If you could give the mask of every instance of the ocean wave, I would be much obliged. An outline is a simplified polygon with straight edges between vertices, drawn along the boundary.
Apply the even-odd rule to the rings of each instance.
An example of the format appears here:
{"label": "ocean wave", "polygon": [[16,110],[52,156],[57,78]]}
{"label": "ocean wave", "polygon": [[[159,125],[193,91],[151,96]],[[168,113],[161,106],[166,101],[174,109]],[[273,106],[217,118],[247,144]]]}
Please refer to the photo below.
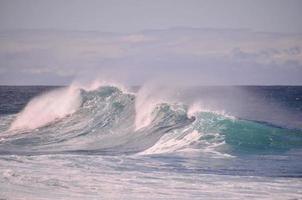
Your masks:
{"label": "ocean wave", "polygon": [[204,153],[219,155],[234,155],[245,152],[254,153],[273,153],[277,151],[287,151],[294,148],[302,148],[302,134],[300,130],[292,130],[247,120],[239,119],[222,112],[208,110],[194,104],[190,106],[180,103],[175,103],[152,99],[147,95],[129,93],[115,86],[101,86],[90,89],[72,86],[55,90],[37,97],[30,101],[23,111],[18,114],[6,132],[1,134],[0,149],[2,153],[19,154],[17,153],[34,154],[84,152],[102,154],[129,154],[144,155],[170,153],[192,150]]}

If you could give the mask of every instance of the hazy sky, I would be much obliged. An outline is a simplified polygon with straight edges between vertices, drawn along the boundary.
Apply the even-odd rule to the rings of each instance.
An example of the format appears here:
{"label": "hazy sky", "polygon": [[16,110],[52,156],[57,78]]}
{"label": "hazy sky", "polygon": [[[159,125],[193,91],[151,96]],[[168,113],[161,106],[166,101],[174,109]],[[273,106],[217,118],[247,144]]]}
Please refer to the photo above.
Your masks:
{"label": "hazy sky", "polygon": [[0,84],[67,84],[76,78],[95,76],[109,76],[113,78],[122,79],[131,84],[139,84],[151,78],[160,77],[179,83],[202,84],[302,84],[302,0],[147,0],[0,0]]}
{"label": "hazy sky", "polygon": [[260,31],[287,32],[296,33],[302,33],[302,0],[0,0],[0,30],[15,29],[38,29],[45,28],[71,30],[96,30],[114,32],[132,32],[147,29],[163,29],[177,26],[196,27],[219,28],[247,28]]}

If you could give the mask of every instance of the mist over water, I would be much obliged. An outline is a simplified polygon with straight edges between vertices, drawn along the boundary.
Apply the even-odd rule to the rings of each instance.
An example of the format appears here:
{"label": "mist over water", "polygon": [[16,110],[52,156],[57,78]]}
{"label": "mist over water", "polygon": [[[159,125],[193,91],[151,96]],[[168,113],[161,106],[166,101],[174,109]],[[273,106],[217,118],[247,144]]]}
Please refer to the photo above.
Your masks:
{"label": "mist over water", "polygon": [[10,130],[23,129],[34,129],[39,128],[48,124],[54,121],[64,117],[73,113],[79,108],[82,102],[79,89],[70,86],[70,87],[58,89],[34,98],[34,99],[30,101],[23,111],[18,116],[15,121],[11,125]]}
{"label": "mist over water", "polygon": [[[69,86],[55,88],[45,91],[38,92],[18,111],[11,112],[18,103],[9,102],[11,107],[6,107],[0,118],[0,155],[1,169],[0,193],[2,198],[24,199],[88,199],[101,197],[107,199],[130,199],[153,198],[198,199],[203,196],[208,199],[220,199],[223,195],[225,199],[244,198],[269,199],[300,198],[302,161],[300,160],[302,145],[301,110],[302,106],[300,98],[302,94],[302,87],[239,87],[227,86],[173,87],[153,81],[139,87],[127,87],[113,81],[96,80],[89,82],[76,81]],[[11,87],[1,87],[1,93],[21,99],[20,93],[25,88]],[[35,87],[27,87],[27,92],[34,91]]]}

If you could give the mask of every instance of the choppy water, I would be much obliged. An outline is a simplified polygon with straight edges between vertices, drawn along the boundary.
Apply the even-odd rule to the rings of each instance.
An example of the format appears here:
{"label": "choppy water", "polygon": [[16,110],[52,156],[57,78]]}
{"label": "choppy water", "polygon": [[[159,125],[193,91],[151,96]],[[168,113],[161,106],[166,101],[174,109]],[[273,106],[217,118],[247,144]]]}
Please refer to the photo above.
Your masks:
{"label": "choppy water", "polygon": [[103,86],[91,88],[75,86],[65,87],[6,87],[2,86],[0,92],[0,199],[222,199],[302,199],[302,87],[196,87],[176,89],[169,93],[166,89],[145,87],[128,91],[115,86]]}

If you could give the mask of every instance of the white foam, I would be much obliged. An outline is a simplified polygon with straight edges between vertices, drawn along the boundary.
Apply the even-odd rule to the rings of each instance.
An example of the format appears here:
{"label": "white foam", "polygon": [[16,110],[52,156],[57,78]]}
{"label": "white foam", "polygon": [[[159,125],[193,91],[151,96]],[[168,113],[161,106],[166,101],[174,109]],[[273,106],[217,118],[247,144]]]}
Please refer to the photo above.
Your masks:
{"label": "white foam", "polygon": [[72,85],[68,87],[61,88],[48,92],[33,99],[29,102],[23,110],[18,115],[11,125],[9,130],[30,129],[35,129],[46,125],[54,121],[64,117],[73,113],[80,107],[82,101],[79,88],[76,86]]}
{"label": "white foam", "polygon": [[109,86],[118,87],[122,92],[129,93],[126,88],[122,85],[116,82],[112,81],[102,80],[97,79],[93,81],[88,83],[83,83],[75,81],[69,86],[64,88],[60,88],[46,93],[36,97],[31,100],[26,106],[18,115],[11,125],[9,129],[10,131],[15,130],[23,130],[34,129],[42,127],[50,123],[66,116],[72,114],[81,106],[82,100],[80,93],[80,89],[83,89],[87,91],[92,91],[97,89],[103,86]]}
{"label": "white foam", "polygon": [[162,99],[158,97],[157,93],[153,93],[157,90],[155,90],[153,85],[144,85],[138,92],[136,96],[135,107],[136,114],[135,121],[135,129],[137,130],[147,126],[153,121],[152,112],[154,110],[155,106],[163,101]]}
{"label": "white foam", "polygon": [[171,153],[173,152],[182,150],[186,148],[190,145],[199,140],[202,134],[195,130],[192,131],[184,136],[179,137],[175,137],[175,133],[167,134],[161,137],[159,141],[154,145],[148,149],[140,153],[140,155],[158,154],[165,153]]}

